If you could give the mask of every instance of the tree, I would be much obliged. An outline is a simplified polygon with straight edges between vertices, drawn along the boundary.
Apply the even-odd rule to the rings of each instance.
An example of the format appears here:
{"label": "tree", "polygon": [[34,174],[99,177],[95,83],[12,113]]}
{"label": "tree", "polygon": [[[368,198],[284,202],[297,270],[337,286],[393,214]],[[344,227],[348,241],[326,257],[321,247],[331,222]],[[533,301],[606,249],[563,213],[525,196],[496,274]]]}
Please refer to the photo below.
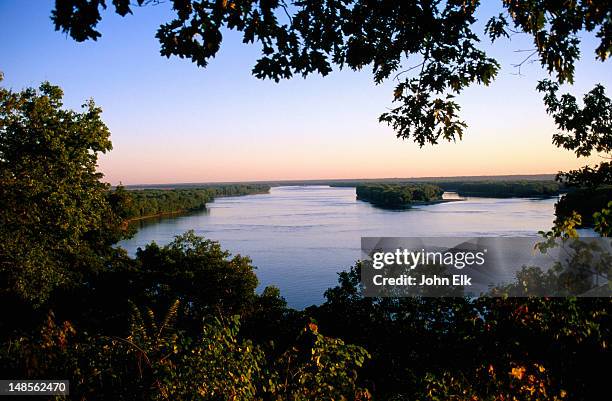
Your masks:
{"label": "tree", "polygon": [[[296,75],[306,76],[312,73],[329,74],[334,66],[356,70],[371,66],[374,80],[377,84],[392,78],[398,81],[393,94],[394,108],[380,116],[380,121],[390,124],[400,138],[411,138],[420,145],[462,138],[466,125],[458,116],[460,107],[453,97],[472,84],[489,84],[498,73],[499,63],[479,48],[479,37],[475,29],[478,0],[390,0],[382,1],[354,0],[286,1],[282,0],[260,1],[172,0],[174,19],[160,26],[156,35],[160,43],[162,55],[190,59],[199,66],[205,67],[221,48],[224,29],[242,32],[244,43],[259,42],[263,53],[252,70],[256,77],[278,81]],[[596,32],[599,43],[595,53],[597,59],[605,61],[612,50],[612,6],[608,0],[582,0],[571,2],[560,2],[552,0],[501,0],[504,12],[488,21],[484,32],[493,42],[509,35],[510,31],[524,32],[533,38],[534,47],[527,59],[537,56],[542,66],[560,82],[573,82],[574,66],[580,55],[580,31]],[[57,0],[52,15],[55,29],[65,32],[78,41],[95,40],[102,35],[96,28],[106,4],[104,0]],[[114,0],[115,12],[122,16],[132,13],[134,7],[129,0]],[[136,6],[158,3],[154,0],[136,0]]]}
{"label": "tree", "polygon": [[[260,43],[263,52],[252,71],[257,78],[279,81],[296,75],[329,74],[334,66],[356,70],[370,67],[376,84],[390,79],[397,80],[393,96],[394,107],[380,116],[379,121],[391,125],[399,138],[414,140],[420,146],[461,139],[467,126],[459,117],[460,106],[454,98],[472,84],[490,85],[501,65],[479,48],[480,39],[475,27],[479,0],[386,0],[254,1],[172,0],[174,19],[160,26],[156,34],[163,56],[188,58],[202,68],[220,50],[224,30],[242,31],[244,43]],[[548,0],[500,0],[503,12],[489,20],[480,36],[487,36],[493,42],[510,37],[510,33],[525,33],[533,39],[533,48],[517,68],[535,56],[555,81],[542,81],[537,88],[546,93],[545,102],[558,125],[562,109],[573,105],[567,94],[555,110],[554,99],[559,83],[574,83],[575,62],[580,58],[581,31],[595,32],[598,42],[594,57],[603,63],[612,51],[612,3],[607,0],[582,0],[567,2]],[[52,16],[55,27],[78,41],[95,40],[102,35],[95,28],[102,17],[100,11],[106,8],[105,0],[57,0]],[[555,145],[576,151],[578,157],[596,136],[606,136],[600,143],[610,143],[609,99],[605,116],[599,119],[589,110],[607,107],[602,85],[598,85],[585,98],[585,113],[573,122],[585,124],[579,129],[589,137],[577,135],[570,142],[557,135],[552,139]],[[595,168],[589,166],[560,176],[581,181],[610,180],[610,163],[602,163]],[[122,16],[132,13],[134,7],[129,0],[114,0],[115,12]],[[136,0],[136,6],[158,3],[154,0]],[[578,129],[572,125],[561,128],[572,130]],[[577,143],[586,140],[584,146]]]}
{"label": "tree", "polygon": [[[553,117],[559,132],[553,136],[553,143],[558,147],[573,151],[577,157],[586,157],[597,153],[610,160],[612,152],[612,101],[606,94],[603,85],[598,85],[592,90],[583,96],[582,108],[576,98],[570,94],[558,95],[559,85],[549,80],[544,80],[538,83],[537,89],[544,94],[544,101],[548,113]],[[586,214],[583,220],[590,222],[594,221],[596,212],[598,221],[596,226],[599,233],[604,236],[609,234],[606,228],[610,223],[609,216],[605,208],[610,200],[612,180],[612,164],[608,162],[602,162],[594,167],[585,166],[580,169],[558,174],[557,179],[569,186],[583,188],[581,192],[566,195],[556,206],[558,218],[556,224],[560,225],[576,210]]]}
{"label": "tree", "polygon": [[96,171],[97,154],[111,149],[108,129],[101,119],[101,110],[90,100],[85,103],[81,112],[64,109],[62,103],[63,91],[45,81],[38,89],[29,88],[17,93],[0,87],[0,297],[18,298],[34,305],[40,305],[47,300],[52,291],[60,286],[69,287],[83,280],[83,276],[99,268],[102,264],[100,256],[114,252],[110,245],[117,241],[117,232],[111,235],[105,228],[115,227],[118,220],[107,200],[108,185],[100,181],[102,174]]}
{"label": "tree", "polygon": [[[595,153],[608,155],[612,154],[612,101],[607,97],[603,85],[598,85],[584,96],[582,102],[584,106],[580,107],[575,97],[569,94],[558,96],[559,85],[549,80],[542,80],[538,85],[537,89],[541,92],[545,93],[544,100],[548,113],[553,116],[555,123],[560,131],[553,136],[553,143],[558,147],[573,151],[577,157],[586,157]],[[588,167],[562,174],[559,177],[569,185],[594,188],[604,185],[612,185],[612,165],[608,162],[603,162],[594,168]]]}
{"label": "tree", "polygon": [[154,243],[148,245],[143,249],[138,249],[136,257],[138,264],[137,273],[131,284],[135,290],[134,295],[148,300],[147,305],[158,303],[165,307],[175,299],[179,298],[188,310],[186,314],[199,323],[205,316],[220,312],[224,314],[241,314],[251,309],[256,296],[255,292],[258,282],[250,258],[237,255],[231,257],[229,252],[222,249],[218,242],[204,239],[195,235],[193,230],[177,237],[168,245],[161,247]]}
{"label": "tree", "polygon": [[373,383],[369,386],[377,400],[431,399],[488,400],[514,399],[519,400],[565,398],[575,400],[591,400],[605,389],[605,371],[598,366],[610,357],[611,301],[609,297],[593,298],[522,298],[500,297],[460,298],[434,298],[414,297],[404,298],[364,297],[360,274],[362,266],[359,262],[355,267],[339,274],[338,285],[325,293],[326,303],[305,311],[318,320],[320,329],[329,335],[341,337],[346,342],[364,347],[373,356],[359,376]]}
{"label": "tree", "polygon": [[370,400],[369,393],[358,385],[357,371],[370,356],[362,347],[346,344],[339,339],[322,336],[315,323],[308,324],[286,350],[277,356],[266,352],[261,346],[241,336],[239,316],[223,316],[205,320],[197,334],[189,334],[175,326],[175,320],[180,319],[179,304],[176,300],[160,320],[152,309],[132,307],[129,331],[126,336],[92,335],[80,332],[69,322],[58,324],[53,316],[49,316],[37,335],[17,337],[9,346],[0,346],[0,374],[18,373],[21,377],[61,377],[70,379],[70,399],[87,400],[231,400],[240,401],[263,400]]}

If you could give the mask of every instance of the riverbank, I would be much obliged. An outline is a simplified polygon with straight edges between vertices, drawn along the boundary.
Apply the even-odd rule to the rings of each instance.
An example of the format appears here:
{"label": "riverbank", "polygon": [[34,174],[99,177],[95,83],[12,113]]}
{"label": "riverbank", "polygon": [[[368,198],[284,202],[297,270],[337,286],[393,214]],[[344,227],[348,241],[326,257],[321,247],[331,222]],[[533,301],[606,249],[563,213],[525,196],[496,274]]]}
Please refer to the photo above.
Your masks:
{"label": "riverbank", "polygon": [[127,222],[131,223],[137,221],[160,217],[177,215],[204,210],[206,206],[217,198],[232,196],[238,196],[269,193],[270,186],[264,185],[220,185],[197,188],[150,189],[128,190],[122,187],[111,192],[110,196],[114,197],[123,203]]}
{"label": "riverbank", "polygon": [[154,241],[160,245],[168,244],[178,235],[193,229],[197,234],[219,242],[234,254],[248,255],[256,267],[261,289],[271,284],[280,288],[290,306],[300,309],[323,302],[323,292],[337,282],[337,272],[350,266],[360,257],[360,237],[420,237],[537,236],[537,231],[550,229],[554,218],[554,199],[533,200],[516,198],[512,199],[470,198],[460,202],[448,199],[436,200],[431,204],[421,205],[405,212],[380,208],[356,199],[355,189],[348,187],[308,186],[272,187],[269,194],[220,198],[207,205],[206,212],[193,213],[175,218],[153,219],[136,222],[137,231],[133,237],[118,244],[132,254]]}
{"label": "riverbank", "polygon": [[370,200],[357,197],[357,200],[371,204],[371,205],[382,209],[393,210],[407,210],[412,208],[416,206],[426,206],[439,204],[453,202],[465,201],[467,198],[445,199],[439,199],[427,201],[415,201],[408,203],[400,205],[393,205],[391,206],[374,202]]}
{"label": "riverbank", "polygon": [[394,209],[403,209],[416,204],[433,202],[443,200],[443,196],[444,190],[435,185],[427,184],[421,184],[407,183],[405,184],[369,184],[356,186],[356,193],[357,199],[369,202],[376,206]]}
{"label": "riverbank", "polygon": [[174,211],[163,212],[144,216],[134,217],[127,220],[126,221],[127,224],[135,223],[135,222],[152,219],[156,218],[169,217],[176,217],[204,210],[206,209],[206,205],[203,207],[198,209],[188,210],[187,209]]}

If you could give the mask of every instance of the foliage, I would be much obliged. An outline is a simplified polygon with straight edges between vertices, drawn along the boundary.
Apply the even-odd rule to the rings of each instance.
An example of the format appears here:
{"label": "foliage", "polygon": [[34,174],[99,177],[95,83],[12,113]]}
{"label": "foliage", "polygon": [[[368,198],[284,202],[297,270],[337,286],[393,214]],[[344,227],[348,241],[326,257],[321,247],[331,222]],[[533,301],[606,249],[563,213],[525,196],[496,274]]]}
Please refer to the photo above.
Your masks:
{"label": "foliage", "polygon": [[155,400],[275,400],[351,400],[366,399],[367,392],[356,385],[357,376],[356,369],[362,366],[368,355],[361,347],[346,345],[340,340],[319,335],[315,323],[310,323],[291,348],[276,359],[251,341],[239,337],[239,316],[214,318],[204,323],[200,335],[192,336],[174,327],[174,322],[179,316],[179,302],[175,301],[162,319],[158,321],[152,309],[142,311],[134,306],[129,332],[126,337],[90,336],[84,333],[80,336],[68,322],[57,325],[53,316],[49,317],[39,336],[22,336],[8,347],[0,348],[0,361],[23,377],[62,377],[71,380],[70,397],[74,399]]}
{"label": "foliage", "polygon": [[138,249],[136,257],[138,274],[130,284],[137,299],[149,305],[159,304],[164,306],[178,298],[186,309],[185,314],[192,317],[197,323],[204,317],[221,311],[225,315],[245,313],[252,306],[258,281],[249,258],[237,255],[230,258],[230,252],[221,249],[219,243],[198,237],[191,231],[177,237],[168,245],[160,247],[154,243],[148,245],[143,249]]}
{"label": "foliage", "polygon": [[[553,116],[557,127],[563,132],[553,135],[553,142],[556,146],[571,150],[579,157],[589,156],[593,153],[608,154],[612,153],[612,101],[606,96],[603,86],[598,85],[584,96],[582,109],[578,104],[575,97],[569,94],[565,94],[559,97],[557,93],[559,88],[558,84],[543,79],[538,86],[538,90],[545,93],[544,100],[547,108],[547,112]],[[585,187],[591,191],[612,184],[610,177],[610,164],[605,161],[594,167],[586,166],[581,169],[559,174],[558,179],[572,186]],[[591,210],[589,217],[593,214]]]}
{"label": "foliage", "polygon": [[[373,2],[365,0],[286,1],[239,1],[173,0],[174,19],[161,25],[156,36],[160,42],[162,56],[187,58],[203,68],[221,48],[224,29],[241,32],[245,43],[259,43],[262,53],[252,72],[257,77],[278,81],[298,74],[304,76],[314,73],[328,75],[335,67],[359,70],[370,66],[376,84],[389,79],[398,80],[392,96],[396,107],[380,116],[380,121],[391,125],[400,138],[411,138],[420,145],[461,139],[466,125],[458,116],[460,107],[454,98],[472,84],[490,84],[499,71],[499,63],[479,48],[476,15],[480,2],[459,0],[445,1],[393,1]],[[494,41],[509,36],[509,31],[524,32],[533,38],[534,49],[529,57],[537,56],[542,66],[560,82],[573,82],[574,66],[580,55],[580,31],[596,32],[599,43],[595,53],[599,60],[604,61],[612,51],[610,5],[608,0],[584,0],[562,3],[544,0],[503,1],[505,12],[487,22],[484,32]],[[107,7],[105,0],[58,0],[51,16],[56,30],[62,30],[78,41],[99,38],[101,34],[95,29],[101,18],[100,10]],[[115,12],[122,16],[132,13],[134,6],[129,0],[114,0]],[[141,6],[154,2],[150,0],[137,0],[136,5]]]}
{"label": "foliage", "polygon": [[487,197],[498,198],[523,197],[542,197],[555,196],[559,194],[562,188],[560,184],[552,181],[460,181],[446,182],[442,181],[435,184],[447,191],[457,192],[461,196]]}
{"label": "foliage", "polygon": [[357,199],[367,201],[379,206],[394,208],[410,206],[413,202],[428,202],[442,199],[443,190],[436,186],[428,184],[370,184],[366,185],[357,185],[356,189]]}
{"label": "foliage", "polygon": [[[208,186],[204,188],[180,188],[164,190],[160,189],[154,189],[132,190],[125,191],[129,197],[129,202],[124,208],[127,219],[142,218],[164,214],[194,211],[202,210],[206,207],[206,203],[212,202],[216,197],[245,195],[252,194],[267,193],[270,187],[268,185],[250,184],[238,184],[234,185],[224,185]],[[114,192],[123,190],[123,187],[118,187]]]}
{"label": "foliage", "polygon": [[388,188],[397,187],[407,187],[423,185],[427,184],[438,187],[445,191],[456,192],[461,196],[467,197],[469,196],[499,198],[524,197],[543,197],[556,196],[568,190],[563,184],[550,180],[467,180],[460,178],[452,181],[444,180],[424,180],[420,182],[400,179],[349,181],[329,184],[334,187],[382,187],[387,186]]}
{"label": "foliage", "polygon": [[[277,81],[299,74],[306,76],[312,73],[329,74],[334,66],[356,70],[371,66],[374,81],[379,84],[391,78],[397,81],[393,94],[394,107],[380,116],[379,120],[393,127],[398,137],[413,140],[421,146],[437,143],[441,140],[455,141],[462,138],[466,125],[459,116],[460,106],[454,98],[472,84],[490,85],[501,65],[479,48],[479,36],[475,30],[479,1],[394,1],[374,2],[358,0],[244,2],[232,1],[176,0],[172,2],[175,19],[161,25],[156,35],[160,42],[162,55],[189,58],[199,66],[205,66],[221,47],[224,28],[241,32],[245,43],[259,42],[263,52],[252,70],[255,76]],[[526,58],[517,65],[519,74],[521,66],[535,56],[556,82],[543,79],[536,88],[545,94],[543,103],[561,131],[553,137],[553,144],[573,151],[579,156],[587,156],[594,152],[610,153],[611,103],[600,83],[584,96],[582,109],[574,96],[568,94],[558,97],[559,84],[573,83],[576,63],[580,58],[581,31],[595,32],[598,40],[595,56],[605,62],[612,50],[611,6],[608,0],[584,0],[569,2],[539,0],[501,1],[504,11],[484,24],[484,32],[493,42],[510,38],[510,33],[525,33],[532,37],[534,47]],[[62,30],[78,41],[101,37],[96,27],[101,18],[100,9],[107,8],[104,0],[85,2],[74,0],[58,0],[51,16],[57,30]],[[559,178],[569,185],[594,186],[611,183],[611,164],[603,161],[600,165],[559,174]],[[116,12],[122,16],[132,13],[133,5],[127,0],[113,1]],[[149,0],[137,0],[137,6],[149,5]]]}
{"label": "foliage", "polygon": [[[153,310],[166,310],[177,300],[181,303],[181,318],[177,326],[191,335],[199,334],[202,320],[218,315],[227,316],[239,314],[244,317],[257,316],[273,318],[277,312],[273,306],[280,301],[269,290],[259,297],[255,292],[258,282],[249,258],[238,255],[233,256],[216,242],[195,236],[193,232],[186,232],[164,247],[152,243],[138,250],[135,259],[123,254],[109,261],[105,270],[91,277],[79,287],[68,291],[56,291],[46,304],[46,308],[52,308],[58,318],[70,321],[87,332],[103,332],[109,335],[120,335],[125,332],[130,310],[130,304],[134,303]],[[27,330],[44,317],[21,312],[12,317],[10,324],[13,329]],[[283,302],[282,311],[286,310]]]}
{"label": "foliage", "polygon": [[594,225],[595,231],[599,233],[603,237],[612,237],[612,201],[599,212],[594,213]]}
{"label": "foliage", "polygon": [[564,298],[453,298],[363,298],[359,280],[360,269],[358,265],[349,271],[341,273],[338,286],[326,292],[326,303],[306,311],[316,317],[322,330],[365,348],[372,354],[372,360],[365,367],[361,377],[373,383],[375,399],[392,400],[417,399],[483,399],[551,399],[555,396],[578,400],[594,399],[604,388],[605,375],[598,366],[610,357],[609,349],[612,305],[610,298],[586,299]]}
{"label": "foliage", "polygon": [[499,285],[489,290],[489,295],[508,297],[562,297],[579,296],[584,297],[595,296],[610,297],[612,286],[606,279],[612,275],[612,256],[601,242],[569,237],[560,239],[548,232],[546,242],[536,244],[536,250],[546,253],[555,248],[559,248],[560,253],[564,257],[557,257],[553,264],[544,270],[538,266],[523,266],[515,275],[515,280],[511,283]]}
{"label": "foliage", "polygon": [[368,391],[357,387],[357,369],[362,367],[365,361],[370,357],[366,350],[361,347],[353,345],[346,345],[343,340],[326,337],[319,333],[318,328],[315,322],[310,322],[303,331],[297,346],[292,347],[280,357],[275,366],[278,373],[273,390],[278,400],[306,401],[311,400],[334,401],[340,395],[344,395],[350,399],[369,399]]}
{"label": "foliage", "polygon": [[439,400],[455,399],[487,401],[506,400],[515,400],[538,401],[544,400],[561,401],[567,398],[567,391],[560,389],[555,389],[554,379],[549,374],[545,366],[533,362],[530,366],[514,365],[499,367],[491,365],[477,367],[474,372],[467,374],[459,374],[455,376],[449,373],[444,373],[439,375],[428,374],[425,379],[424,388],[421,395],[422,399]]}
{"label": "foliage", "polygon": [[596,188],[583,188],[569,192],[562,197],[555,205],[555,212],[558,221],[568,218],[573,213],[578,213],[581,217],[581,227],[593,227],[595,223],[594,214],[603,210],[612,198],[612,187],[607,186]]}
{"label": "foliage", "polygon": [[[173,323],[178,313],[178,301],[171,306],[162,320],[157,321],[154,313],[148,308],[144,314],[134,306],[129,332],[126,337],[90,336],[85,333],[77,333],[71,325],[69,334],[65,328],[68,323],[58,327],[51,316],[41,332],[40,340],[33,340],[26,336],[18,339],[3,357],[3,362],[12,362],[14,369],[27,377],[69,377],[71,398],[78,399],[155,400],[179,399],[218,400],[224,399],[251,400],[254,396],[264,358],[262,351],[248,341],[241,341],[236,338],[238,320],[234,318],[227,324],[217,319],[205,324],[199,336],[193,338],[174,328]],[[32,371],[27,370],[33,363],[36,368]]]}
{"label": "foliage", "polygon": [[[370,399],[366,386],[380,399],[471,397],[597,399],[605,390],[610,353],[611,299],[490,299],[364,298],[359,285],[359,265],[340,275],[340,285],[326,292],[326,303],[303,312],[289,311],[277,291],[270,289],[255,295],[256,279],[249,259],[223,252],[218,244],[188,233],[164,248],[151,243],[133,259],[110,245],[126,234],[120,222],[143,211],[130,208],[131,197],[122,190],[110,192],[95,169],[97,153],[109,150],[108,132],[93,101],[80,113],[62,109],[60,89],[44,83],[39,90],[0,91],[0,280],[3,304],[12,306],[1,318],[0,374],[27,378],[68,377],[74,385],[74,399]],[[158,30],[163,55],[187,57],[203,66],[220,48],[223,28],[242,31],[245,42],[260,41],[263,53],[254,70],[255,76],[279,80],[296,74],[329,73],[334,65],[358,70],[371,65],[376,83],[414,71],[398,83],[393,94],[398,106],[381,116],[401,137],[414,139],[419,145],[461,138],[465,126],[453,97],[474,83],[490,84],[500,65],[478,48],[478,38],[473,29],[478,2],[451,1],[441,2],[298,1],[288,7],[282,2],[254,2],[174,0],[175,19]],[[572,82],[581,29],[598,32],[597,58],[605,60],[610,52],[610,2],[588,0],[565,3],[527,0],[502,2],[509,13],[488,22],[486,29],[492,40],[506,36],[509,23],[533,36],[539,61],[561,82]],[[547,108],[562,132],[554,137],[555,143],[581,156],[596,152],[609,153],[609,100],[600,86],[585,96],[583,109],[571,96],[557,97],[556,83],[540,83]],[[53,23],[77,40],[96,39],[103,0],[57,0]],[[610,163],[565,174],[568,183],[598,187],[609,178]],[[440,197],[440,188],[400,190],[401,185],[388,192],[392,203]],[[185,200],[166,199],[149,210],[200,207],[204,198],[192,192]],[[574,236],[578,215],[562,221],[550,236]],[[287,340],[287,334],[301,319],[314,318],[296,340]],[[608,208],[593,217],[602,234],[609,231]],[[39,322],[41,314],[53,308],[63,321],[49,312],[39,332],[31,331],[25,321]],[[118,14],[127,16],[132,7],[127,0],[112,1]],[[248,331],[239,332],[237,313],[247,323]],[[168,313],[159,321],[152,311],[167,309]],[[133,301],[142,307],[128,310]],[[286,11],[288,23],[279,22]]]}
{"label": "foliage", "polygon": [[82,112],[63,109],[63,92],[59,87],[43,82],[38,89],[29,88],[17,93],[0,87],[0,298],[10,294],[37,305],[44,303],[54,289],[60,286],[70,286],[83,280],[83,276],[99,268],[102,264],[100,256],[112,253],[111,245],[123,236],[123,231],[117,228],[118,217],[107,200],[108,185],[100,182],[102,175],[96,171],[97,155],[111,149],[108,130],[100,118],[101,110],[91,101],[84,103]]}
{"label": "foliage", "polygon": [[[0,370],[24,377],[63,377],[71,380],[71,399],[200,399],[207,400],[230,399],[241,400],[264,399],[285,400],[338,399],[356,400],[447,399],[454,396],[460,399],[558,399],[587,400],[595,398],[603,391],[607,370],[601,368],[610,358],[611,303],[609,298],[591,299],[506,299],[502,298],[458,299],[409,298],[403,299],[365,298],[359,293],[359,267],[341,274],[340,285],[326,292],[327,301],[319,307],[312,307],[304,313],[316,317],[280,352],[242,336],[237,316],[208,317],[197,334],[182,330],[177,324],[183,317],[179,303],[174,301],[161,319],[149,307],[131,308],[131,323],[125,335],[86,334],[69,322],[57,323],[52,314],[46,319],[39,334],[23,335],[0,347]],[[374,392],[365,391],[361,383],[366,384]],[[334,337],[321,336],[322,329]]]}
{"label": "foliage", "polygon": [[564,182],[564,184],[568,186],[581,187],[589,189],[595,189],[601,186],[608,186],[612,185],[612,163],[608,162],[602,162],[594,166],[584,166],[576,170],[558,173],[558,180]]}
{"label": "foliage", "polygon": [[[538,90],[544,93],[544,101],[548,113],[553,116],[556,125],[561,132],[554,135],[553,139],[554,145],[573,151],[579,157],[585,157],[595,153],[607,155],[612,154],[612,101],[606,96],[603,86],[599,85],[583,96],[583,107],[579,106],[575,97],[569,94],[557,96],[559,85],[548,80],[542,80],[538,86]],[[587,225],[592,225],[594,221],[592,217],[595,212],[599,213],[597,219],[598,227],[605,227],[610,223],[606,221],[607,214],[600,212],[611,199],[610,185],[612,184],[610,163],[604,161],[595,167],[585,166],[580,169],[559,174],[557,178],[568,185],[583,188],[576,193],[566,195],[556,207],[557,220],[563,220],[572,213],[579,212]]]}
{"label": "foliage", "polygon": [[577,156],[582,157],[589,156],[593,153],[610,153],[612,149],[612,101],[607,97],[603,85],[598,85],[584,96],[583,100],[584,106],[580,108],[574,96],[567,94],[557,97],[559,85],[549,80],[543,80],[538,85],[537,90],[545,93],[544,100],[548,113],[552,115],[558,128],[566,133],[558,133],[553,136],[553,142],[557,147],[561,147],[575,152]]}
{"label": "foliage", "polygon": [[[116,362],[119,369],[109,366],[107,371],[121,373],[122,367],[134,369],[134,371],[127,370],[117,377],[111,376],[109,386],[102,389],[106,396],[116,388],[123,389],[115,395],[120,399],[186,399],[219,400],[223,399],[246,400],[254,399],[258,384],[261,380],[264,355],[260,349],[247,340],[241,340],[237,338],[239,323],[237,315],[231,318],[228,323],[216,318],[204,324],[200,335],[194,338],[173,327],[173,321],[176,317],[178,309],[177,300],[161,322],[156,323],[154,314],[149,308],[145,316],[135,307],[129,335],[124,339],[115,338],[111,340],[112,355],[120,359]],[[149,390],[149,394],[139,394],[140,388]],[[85,388],[87,392],[92,388]]]}
{"label": "foliage", "polygon": [[[610,5],[606,0],[585,0],[568,3],[542,0],[514,1],[502,1],[514,26],[514,31],[521,31],[531,35],[535,48],[534,53],[538,54],[541,65],[547,69],[549,73],[555,74],[559,82],[573,82],[575,62],[579,59],[580,53],[579,47],[580,43],[579,33],[584,30],[589,32],[597,31],[596,35],[600,42],[595,51],[597,59],[604,61],[608,58],[612,49],[612,39],[610,35],[611,22],[609,17]],[[502,36],[509,37],[510,25],[504,16],[491,18],[486,29],[493,41]]]}

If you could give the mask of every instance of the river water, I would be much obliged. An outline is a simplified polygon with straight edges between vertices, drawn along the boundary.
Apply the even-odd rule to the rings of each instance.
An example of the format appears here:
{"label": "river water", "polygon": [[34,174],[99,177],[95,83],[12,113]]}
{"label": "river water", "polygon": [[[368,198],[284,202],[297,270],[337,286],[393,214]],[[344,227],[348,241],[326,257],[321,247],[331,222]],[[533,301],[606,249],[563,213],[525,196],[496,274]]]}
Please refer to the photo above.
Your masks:
{"label": "river water", "polygon": [[[286,186],[272,188],[270,193],[237,197],[219,198],[207,206],[207,210],[194,214],[141,221],[136,235],[132,239],[119,243],[132,254],[152,240],[161,245],[168,243],[177,235],[193,229],[197,234],[220,242],[223,248],[252,258],[262,288],[268,285],[278,286],[291,307],[300,308],[323,301],[323,292],[337,283],[337,273],[350,267],[360,256],[360,238],[366,236],[455,236],[462,237],[495,236],[535,236],[537,231],[551,228],[554,217],[554,204],[557,199],[515,199],[470,198],[460,201],[421,206],[399,211],[376,208],[366,202],[356,200],[355,188],[335,188],[324,186]],[[453,194],[445,194],[445,198],[454,198]]]}

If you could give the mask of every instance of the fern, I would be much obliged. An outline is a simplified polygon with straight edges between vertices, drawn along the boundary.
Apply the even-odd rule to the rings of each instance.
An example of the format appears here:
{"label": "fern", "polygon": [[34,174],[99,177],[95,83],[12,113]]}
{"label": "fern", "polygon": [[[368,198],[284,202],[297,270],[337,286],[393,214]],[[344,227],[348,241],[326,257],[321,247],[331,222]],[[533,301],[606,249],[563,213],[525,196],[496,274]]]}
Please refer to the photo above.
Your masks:
{"label": "fern", "polygon": [[180,302],[177,298],[171,305],[158,326],[155,314],[151,308],[145,308],[146,318],[146,322],[143,317],[143,313],[134,303],[130,301],[131,315],[130,333],[128,338],[149,347],[153,346],[157,348],[166,343],[174,341],[174,324],[177,318]]}
{"label": "fern", "polygon": [[173,326],[176,320],[178,314],[178,310],[180,305],[180,302],[177,298],[170,307],[166,314],[158,331],[157,338],[162,338],[162,334],[166,331],[173,331]]}

